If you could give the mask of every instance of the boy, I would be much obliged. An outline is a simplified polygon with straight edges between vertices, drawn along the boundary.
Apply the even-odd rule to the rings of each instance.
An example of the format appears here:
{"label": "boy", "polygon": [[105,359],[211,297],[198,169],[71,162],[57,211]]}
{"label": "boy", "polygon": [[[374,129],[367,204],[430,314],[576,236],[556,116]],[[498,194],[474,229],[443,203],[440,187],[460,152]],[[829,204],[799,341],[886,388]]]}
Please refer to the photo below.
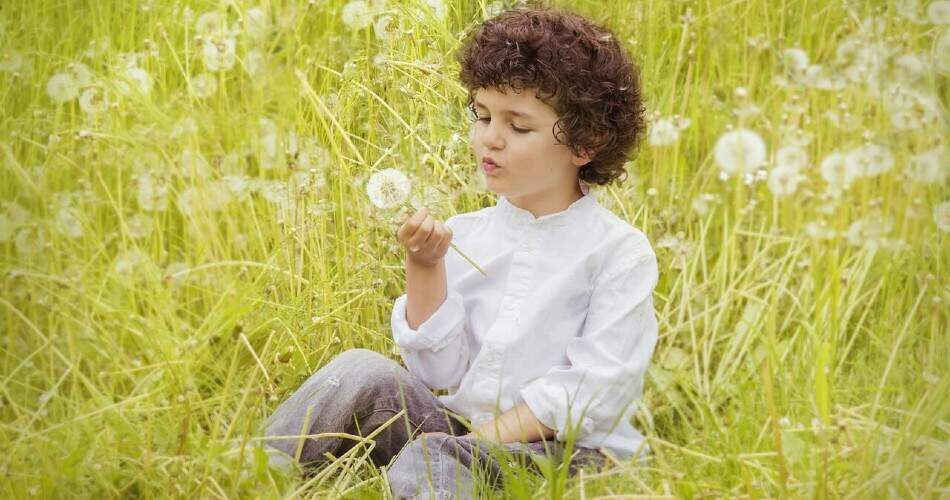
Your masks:
{"label": "boy", "polygon": [[[407,418],[376,434],[372,460],[384,466],[394,498],[471,494],[476,463],[497,486],[501,470],[495,450],[500,448],[519,457],[550,454],[558,461],[567,450],[564,442],[574,438],[569,474],[582,464],[602,464],[605,451],[625,460],[644,452],[643,436],[629,424],[658,333],[651,295],[658,277],[657,260],[645,235],[597,203],[589,183],[604,185],[624,175],[623,165],[645,129],[638,71],[608,31],[571,12],[536,9],[505,12],[483,24],[466,40],[459,55],[461,81],[470,90],[468,105],[473,115],[472,146],[488,189],[500,196],[495,206],[454,216],[442,223],[422,209],[405,220],[396,236],[407,249],[407,293],[394,300],[391,331],[409,371],[373,351],[357,349],[342,353],[314,376],[276,411],[267,435],[338,432],[354,422],[365,436],[405,409]],[[327,450],[338,454],[349,446],[342,441],[308,440],[302,447],[299,461],[316,463]],[[485,277],[458,255],[446,251],[453,240],[488,273]],[[306,406],[316,407],[316,420],[304,423]],[[293,455],[296,442],[273,444]],[[434,397],[431,389],[448,389],[449,395]]]}

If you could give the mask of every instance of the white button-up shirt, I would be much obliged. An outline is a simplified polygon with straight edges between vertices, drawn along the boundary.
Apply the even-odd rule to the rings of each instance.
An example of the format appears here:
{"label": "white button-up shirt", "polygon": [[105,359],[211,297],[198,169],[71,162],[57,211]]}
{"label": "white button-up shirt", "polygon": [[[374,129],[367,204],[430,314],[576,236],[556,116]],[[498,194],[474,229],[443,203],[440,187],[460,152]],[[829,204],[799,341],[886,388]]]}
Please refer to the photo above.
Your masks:
{"label": "white button-up shirt", "polygon": [[436,311],[414,331],[406,322],[406,293],[395,299],[391,317],[392,334],[408,369],[432,389],[449,389],[439,399],[446,407],[480,425],[524,402],[543,425],[557,431],[556,440],[566,441],[568,425],[574,428],[577,446],[607,449],[624,460],[645,449],[642,435],[629,423],[642,394],[644,376],[659,333],[651,295],[659,277],[656,257],[646,235],[598,203],[595,192],[581,181],[583,196],[564,211],[537,218],[500,196],[495,206],[450,217],[445,223],[453,230],[453,242],[487,272],[487,278],[451,248],[445,257],[448,296]]}

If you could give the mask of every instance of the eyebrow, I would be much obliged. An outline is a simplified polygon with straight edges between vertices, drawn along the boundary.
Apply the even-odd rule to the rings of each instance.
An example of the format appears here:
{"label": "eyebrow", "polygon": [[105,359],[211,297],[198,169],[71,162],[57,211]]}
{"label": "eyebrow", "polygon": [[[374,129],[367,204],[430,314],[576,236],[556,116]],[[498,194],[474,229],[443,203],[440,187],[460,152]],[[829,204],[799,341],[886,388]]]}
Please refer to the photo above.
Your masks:
{"label": "eyebrow", "polygon": [[[526,119],[533,119],[534,117],[533,115],[513,110],[503,110],[503,113]],[[487,109],[487,107],[476,99],[473,103],[478,107]]]}

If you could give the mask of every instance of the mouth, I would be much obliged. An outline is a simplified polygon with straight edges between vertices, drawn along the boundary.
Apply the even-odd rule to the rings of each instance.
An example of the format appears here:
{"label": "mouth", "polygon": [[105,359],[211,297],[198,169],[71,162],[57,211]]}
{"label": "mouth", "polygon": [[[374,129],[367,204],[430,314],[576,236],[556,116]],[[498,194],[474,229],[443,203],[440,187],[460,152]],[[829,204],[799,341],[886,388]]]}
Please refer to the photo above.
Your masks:
{"label": "mouth", "polygon": [[482,158],[482,168],[487,172],[493,172],[501,167],[492,160],[488,158]]}

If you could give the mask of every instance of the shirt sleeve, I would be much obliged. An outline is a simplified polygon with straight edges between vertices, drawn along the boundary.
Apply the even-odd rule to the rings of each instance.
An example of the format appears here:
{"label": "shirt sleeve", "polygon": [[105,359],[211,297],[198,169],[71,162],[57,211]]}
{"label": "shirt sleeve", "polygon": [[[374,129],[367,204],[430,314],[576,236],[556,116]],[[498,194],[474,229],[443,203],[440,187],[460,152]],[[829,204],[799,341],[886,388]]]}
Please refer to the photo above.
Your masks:
{"label": "shirt sleeve", "polygon": [[647,243],[647,249],[632,259],[633,264],[625,264],[597,279],[592,290],[587,319],[582,333],[567,345],[566,354],[570,364],[554,366],[544,375],[526,384],[520,391],[522,398],[537,419],[546,426],[557,431],[556,440],[566,441],[569,427],[573,429],[577,440],[596,431],[608,433],[624,418],[631,417],[642,394],[644,376],[657,341],[658,327],[651,295],[658,279],[658,266],[655,255]]}

